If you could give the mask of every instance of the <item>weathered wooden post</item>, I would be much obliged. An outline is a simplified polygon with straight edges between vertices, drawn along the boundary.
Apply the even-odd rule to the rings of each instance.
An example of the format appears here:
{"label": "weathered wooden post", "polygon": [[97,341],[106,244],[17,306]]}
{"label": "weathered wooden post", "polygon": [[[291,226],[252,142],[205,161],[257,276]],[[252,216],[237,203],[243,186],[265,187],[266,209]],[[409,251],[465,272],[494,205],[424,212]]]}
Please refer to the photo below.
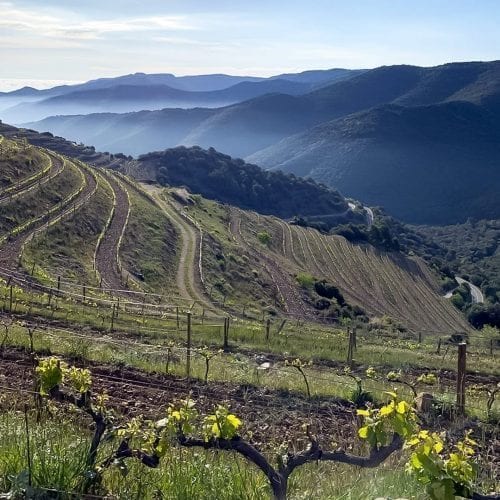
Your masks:
{"label": "weathered wooden post", "polygon": [[57,281],[57,288],[58,292],[60,292],[61,286],[61,278],[62,277],[58,276]]}
{"label": "weathered wooden post", "polygon": [[114,327],[115,309],[115,304],[113,304],[112,307],[111,324],[111,326],[110,331],[112,332],[114,331]]}
{"label": "weathered wooden post", "polygon": [[180,307],[176,306],[176,318],[177,330],[179,330],[180,323],[179,316],[179,308]]}
{"label": "weathered wooden post", "polygon": [[224,339],[223,346],[224,350],[228,349],[229,345],[228,343],[229,339],[229,330],[230,318],[228,317],[224,319]]}
{"label": "weathered wooden post", "polygon": [[13,310],[13,286],[11,283],[10,287],[9,296],[9,310],[12,314]]}
{"label": "weathered wooden post", "polygon": [[458,344],[458,353],[457,376],[457,411],[459,415],[465,415],[465,388],[466,366],[466,349],[467,345],[464,341]]}
{"label": "weathered wooden post", "polygon": [[347,360],[347,365],[352,366],[354,351],[354,346],[353,335],[352,331],[348,326],[347,329],[348,339]]}
{"label": "weathered wooden post", "polygon": [[266,341],[269,342],[270,334],[270,330],[271,320],[268,318],[266,322]]}
{"label": "weathered wooden post", "polygon": [[187,314],[187,339],[186,360],[186,374],[187,378],[190,378],[190,374],[191,354],[191,314],[189,311]]}
{"label": "weathered wooden post", "polygon": [[438,341],[436,354],[440,354],[441,349],[441,345],[442,341],[440,337],[438,340]]}
{"label": "weathered wooden post", "polygon": [[418,334],[418,343],[421,344],[422,342],[422,332],[419,331]]}

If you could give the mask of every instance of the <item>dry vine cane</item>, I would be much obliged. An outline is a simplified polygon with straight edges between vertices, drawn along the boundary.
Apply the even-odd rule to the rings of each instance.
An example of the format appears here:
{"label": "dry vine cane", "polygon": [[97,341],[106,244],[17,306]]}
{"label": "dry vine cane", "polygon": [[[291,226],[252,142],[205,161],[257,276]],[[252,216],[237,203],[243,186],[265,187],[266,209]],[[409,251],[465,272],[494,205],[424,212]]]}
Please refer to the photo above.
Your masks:
{"label": "dry vine cane", "polygon": [[[237,453],[256,466],[266,475],[275,500],[287,499],[288,479],[295,469],[309,462],[328,461],[343,463],[365,468],[377,467],[396,451],[402,448],[405,440],[412,453],[408,467],[427,488],[432,499],[439,500],[453,500],[456,493],[473,499],[499,498],[480,495],[472,492],[472,481],[474,477],[473,453],[473,442],[468,435],[463,442],[456,445],[456,451],[445,456],[443,441],[437,435],[418,429],[416,412],[411,405],[404,401],[400,401],[395,393],[388,393],[391,402],[379,409],[358,410],[358,414],[364,421],[358,432],[359,436],[370,445],[369,456],[356,456],[342,450],[324,451],[308,427],[306,431],[310,446],[299,453],[288,453],[279,457],[275,466],[259,451],[238,434],[242,421],[224,406],[218,405],[213,414],[201,417],[196,409],[194,400],[188,399],[178,406],[170,405],[164,418],[156,422],[133,418],[124,426],[116,427],[105,407],[105,398],[94,398],[91,393],[91,373],[87,370],[67,366],[55,357],[40,361],[37,371],[40,377],[41,393],[58,401],[70,404],[80,409],[93,419],[95,428],[87,460],[89,472],[82,488],[86,493],[98,483],[103,472],[112,465],[126,471],[125,459],[135,458],[151,469],[158,467],[162,459],[172,446],[232,451]],[[96,466],[97,453],[100,443],[104,440],[119,439],[117,450]],[[63,384],[78,395],[61,389]],[[130,443],[138,443],[136,448]]]}

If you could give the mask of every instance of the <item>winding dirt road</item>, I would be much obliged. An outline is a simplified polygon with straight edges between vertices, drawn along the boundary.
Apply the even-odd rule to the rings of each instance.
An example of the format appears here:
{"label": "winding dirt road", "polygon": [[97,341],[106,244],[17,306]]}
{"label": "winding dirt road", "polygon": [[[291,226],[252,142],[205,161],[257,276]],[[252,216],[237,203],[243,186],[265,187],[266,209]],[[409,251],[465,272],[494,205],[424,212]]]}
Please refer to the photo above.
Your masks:
{"label": "winding dirt road", "polygon": [[116,204],[111,221],[100,243],[96,253],[95,261],[97,270],[102,279],[102,285],[115,290],[119,290],[123,288],[122,276],[119,269],[118,262],[118,249],[121,238],[127,222],[130,209],[130,202],[126,190],[113,174],[110,174],[105,177],[115,194]]}
{"label": "winding dirt road", "polygon": [[161,195],[161,188],[151,185],[146,184],[142,186],[155,201],[157,205],[172,222],[179,233],[181,246],[176,278],[176,282],[179,293],[182,298],[193,303],[197,303],[213,313],[219,313],[221,312],[215,305],[210,302],[203,289],[202,281],[200,271],[200,232],[187,217],[181,215],[182,206],[166,202]]}

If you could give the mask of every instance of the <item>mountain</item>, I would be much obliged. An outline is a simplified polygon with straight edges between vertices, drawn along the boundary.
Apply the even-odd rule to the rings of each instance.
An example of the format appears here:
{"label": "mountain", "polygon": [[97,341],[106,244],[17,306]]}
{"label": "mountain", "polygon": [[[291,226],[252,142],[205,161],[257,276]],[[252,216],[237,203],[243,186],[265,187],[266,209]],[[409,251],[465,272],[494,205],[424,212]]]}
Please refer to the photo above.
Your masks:
{"label": "mountain", "polygon": [[[306,130],[322,123],[388,103],[399,103],[406,106],[434,104],[450,100],[468,101],[489,106],[498,101],[498,87],[500,62],[485,63],[456,63],[430,68],[410,66],[390,66],[373,69],[322,87],[304,95],[270,94],[215,110],[203,119],[193,121],[191,130],[179,139],[180,134],[169,135],[172,128],[168,123],[168,111],[152,111],[148,114],[104,115],[101,129],[107,129],[103,139],[97,138],[96,148],[103,149],[114,147],[128,154],[140,154],[152,149],[161,149],[177,145],[199,145],[206,148],[213,147],[235,156],[248,156],[272,145],[289,136]],[[61,116],[26,125],[40,131],[48,131],[90,144],[95,134],[88,134],[101,119],[95,116],[80,119],[81,131],[67,125],[74,117]],[[158,136],[163,123],[166,127],[161,141],[152,147],[151,141],[147,142],[147,148],[143,148],[143,138],[149,134]],[[122,140],[122,126],[127,130],[126,140]],[[120,132],[114,133],[115,125]]]}
{"label": "mountain", "polygon": [[269,94],[218,109],[166,110],[138,113],[93,115],[74,117],[54,117],[28,125],[37,130],[49,130],[74,140],[93,144],[100,149],[119,151],[134,155],[179,145],[212,147],[266,168],[281,169],[328,183],[342,192],[371,204],[385,206],[391,215],[416,223],[446,224],[464,221],[467,217],[494,218],[498,216],[499,206],[495,192],[498,186],[498,160],[500,120],[500,61],[487,62],[454,63],[428,68],[403,65],[375,68],[300,95]]}
{"label": "mountain", "polygon": [[181,90],[165,85],[118,85],[104,88],[79,90],[31,102],[25,102],[4,110],[1,114],[6,121],[19,123],[34,120],[39,120],[51,115],[71,115],[110,112],[120,113],[144,110],[152,110],[166,108],[221,107],[250,99],[264,94],[277,93],[296,95],[307,93],[312,89],[313,84],[296,82],[279,79],[273,79],[260,82],[242,82],[223,90],[196,92]]}
{"label": "mountain", "polygon": [[147,74],[139,73],[118,77],[93,80],[82,84],[58,86],[50,89],[38,90],[28,87],[7,93],[0,93],[0,110],[4,120],[13,123],[36,121],[52,115],[61,115],[86,114],[100,112],[117,112],[122,113],[146,109],[153,110],[169,107],[191,108],[196,106],[211,107],[220,107],[271,93],[281,93],[293,95],[305,94],[323,85],[348,78],[362,72],[362,70],[331,69],[308,71],[302,73],[278,75],[269,78],[222,75],[204,75],[177,77],[171,74]]}
{"label": "mountain", "polygon": [[500,218],[500,205],[498,195],[500,191],[500,124],[498,116],[482,106],[461,102],[448,102],[443,104],[407,108],[395,105],[386,105],[320,125],[312,129],[288,138],[250,157],[251,161],[268,168],[277,169],[316,179],[371,205],[382,205],[390,213],[407,222],[426,224],[449,224],[463,222],[470,218]]}

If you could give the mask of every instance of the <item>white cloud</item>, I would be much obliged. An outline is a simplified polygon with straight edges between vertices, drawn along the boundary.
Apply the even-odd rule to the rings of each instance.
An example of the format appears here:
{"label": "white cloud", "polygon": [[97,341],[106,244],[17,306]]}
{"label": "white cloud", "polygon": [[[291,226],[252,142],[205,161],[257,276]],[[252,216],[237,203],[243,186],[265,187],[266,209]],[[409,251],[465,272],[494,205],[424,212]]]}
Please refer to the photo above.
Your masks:
{"label": "white cloud", "polygon": [[11,2],[0,2],[0,27],[31,34],[37,36],[78,40],[90,40],[102,38],[111,33],[122,33],[171,30],[190,30],[196,28],[185,16],[165,16],[165,15],[102,20],[74,19],[74,14],[69,12],[64,15],[57,15],[15,7]]}

